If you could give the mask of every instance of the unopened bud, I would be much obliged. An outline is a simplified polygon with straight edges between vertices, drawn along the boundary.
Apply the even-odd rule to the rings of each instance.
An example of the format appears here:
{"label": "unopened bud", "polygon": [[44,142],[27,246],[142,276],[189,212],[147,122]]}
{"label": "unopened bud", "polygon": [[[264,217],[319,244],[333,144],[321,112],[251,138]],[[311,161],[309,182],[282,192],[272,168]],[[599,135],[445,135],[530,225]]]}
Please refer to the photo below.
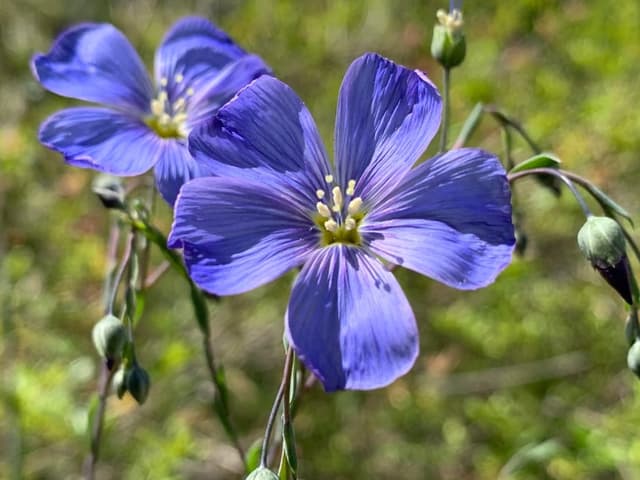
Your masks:
{"label": "unopened bud", "polygon": [[119,399],[122,399],[127,390],[126,385],[124,381],[125,377],[125,372],[124,368],[120,368],[114,375],[112,383],[115,391]]}
{"label": "unopened bud", "polygon": [[629,369],[633,371],[636,375],[636,376],[640,377],[640,341],[636,341],[630,348],[628,352],[627,358],[627,362]]}
{"label": "unopened bud", "polygon": [[630,279],[631,272],[625,249],[625,237],[621,227],[616,221],[608,217],[596,216],[590,216],[580,230],[577,237],[579,248],[592,265],[600,274],[622,297],[629,304],[633,304]]}
{"label": "unopened bud", "polygon": [[96,349],[101,356],[106,359],[109,370],[121,358],[124,345],[126,341],[127,337],[125,328],[121,320],[113,315],[108,314],[95,324],[92,331],[92,338]]}
{"label": "unopened bud", "polygon": [[92,185],[92,190],[98,197],[105,208],[123,210],[125,207],[124,203],[125,199],[125,191],[121,179],[107,174],[100,174],[95,179]]}
{"label": "unopened bud", "polygon": [[455,9],[448,13],[443,10],[438,10],[437,15],[438,23],[434,27],[431,45],[431,52],[433,57],[444,67],[448,69],[458,66],[463,62],[466,54],[466,42],[462,28],[463,24],[462,11]]}
{"label": "unopened bud", "polygon": [[278,476],[270,470],[264,467],[259,467],[247,476],[245,480],[278,480]]}
{"label": "unopened bud", "polygon": [[147,399],[151,383],[148,373],[136,363],[130,369],[125,372],[124,382],[126,389],[141,406]]}

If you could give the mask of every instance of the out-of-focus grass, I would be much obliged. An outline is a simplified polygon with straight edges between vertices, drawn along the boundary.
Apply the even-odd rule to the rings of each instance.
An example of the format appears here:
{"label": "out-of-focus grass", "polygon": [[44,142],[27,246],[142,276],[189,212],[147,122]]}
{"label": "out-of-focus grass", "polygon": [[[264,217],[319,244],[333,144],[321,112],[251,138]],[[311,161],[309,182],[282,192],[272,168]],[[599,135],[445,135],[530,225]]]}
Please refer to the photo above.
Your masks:
{"label": "out-of-focus grass", "polygon": [[[389,478],[496,479],[502,470],[503,479],[632,479],[640,467],[640,388],[625,366],[626,348],[623,333],[624,306],[581,258],[574,241],[582,216],[569,194],[558,200],[530,181],[517,186],[518,203],[523,209],[531,247],[489,289],[460,293],[408,272],[397,273],[418,316],[423,352],[411,373],[384,390],[326,395],[317,387],[305,393],[296,422],[302,478],[366,479]],[[394,60],[426,71],[439,84],[441,74],[427,52],[435,10],[446,5],[428,1],[276,1],[156,2],[148,0],[103,2],[26,0],[0,3],[0,291],[1,339],[0,478],[77,478],[87,446],[86,419],[88,402],[94,390],[97,360],[88,335],[99,315],[108,218],[88,188],[93,173],[69,167],[35,140],[38,125],[50,112],[75,103],[44,92],[32,78],[27,65],[33,52],[47,50],[56,33],[78,21],[112,22],[125,32],[150,67],[154,49],[167,27],[183,14],[207,15],[248,49],[261,55],[305,100],[330,146],[337,92],[348,63],[365,51],[378,51]],[[570,168],[593,179],[634,212],[638,211],[640,121],[637,80],[640,75],[640,5],[634,0],[614,2],[577,0],[501,2],[494,0],[466,4],[467,61],[453,73],[454,134],[476,101],[496,103],[521,120],[544,148],[555,151]],[[191,314],[186,288],[174,274],[168,274],[150,291],[146,312],[136,332],[140,360],[152,375],[153,387],[148,401],[141,409],[129,398],[110,401],[99,478],[238,478],[235,456],[208,406],[212,394],[200,352],[200,339]],[[234,416],[246,447],[260,437],[278,381],[283,356],[281,335],[290,276],[248,294],[227,299],[212,308],[215,351],[227,368]],[[487,118],[472,143],[500,152],[500,132]],[[171,212],[163,206],[158,222],[167,229]],[[518,141],[516,157],[523,160],[529,152]],[[568,370],[559,366],[566,357],[574,361]]]}

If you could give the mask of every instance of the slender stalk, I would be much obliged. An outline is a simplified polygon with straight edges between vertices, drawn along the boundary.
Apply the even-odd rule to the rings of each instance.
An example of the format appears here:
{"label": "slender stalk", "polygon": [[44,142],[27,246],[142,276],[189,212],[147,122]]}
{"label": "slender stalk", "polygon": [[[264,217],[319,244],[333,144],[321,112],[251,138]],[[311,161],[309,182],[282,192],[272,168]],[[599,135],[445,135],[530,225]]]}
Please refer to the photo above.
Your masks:
{"label": "slender stalk", "polygon": [[[147,288],[146,283],[147,273],[149,268],[151,249],[151,241],[147,240],[141,257],[140,268],[140,281],[139,290],[143,291]],[[150,192],[148,201],[149,217],[149,223],[151,220],[155,214],[157,190],[155,181],[152,179],[152,183],[150,188]]]}
{"label": "slender stalk", "polygon": [[112,379],[117,369],[114,365],[112,369],[108,368],[105,360],[101,367],[100,381],[98,395],[98,408],[95,415],[93,423],[93,428],[91,436],[90,452],[85,461],[84,476],[85,480],[93,480],[95,476],[95,469],[99,456],[107,400]]}
{"label": "slender stalk", "polygon": [[445,67],[443,70],[443,103],[444,101],[443,109],[442,124],[440,141],[439,148],[439,152],[442,153],[446,150],[449,125],[450,107],[450,69]]}
{"label": "slender stalk", "polygon": [[[287,384],[289,384],[293,361],[293,350],[290,346],[287,351],[283,373],[282,380],[272,406],[265,431],[262,446],[260,461],[260,467],[268,468],[268,460],[269,443],[276,417],[286,389],[288,389]],[[289,399],[287,398],[284,403],[288,403]]]}
{"label": "slender stalk", "polygon": [[569,176],[565,174],[566,172],[550,168],[536,168],[507,175],[509,182],[512,183],[519,179],[529,175],[540,175],[540,174],[553,176],[563,181],[572,193],[582,210],[585,216],[588,217],[592,215],[592,213],[581,194],[578,192]]}
{"label": "slender stalk", "polygon": [[104,310],[108,313],[113,313],[115,306],[116,297],[119,286],[122,281],[125,272],[130,259],[132,246],[132,240],[133,236],[131,233],[126,244],[124,253],[114,278],[110,284],[111,289],[107,296],[107,303]]}
{"label": "slender stalk", "polygon": [[144,282],[144,289],[147,289],[154,285],[162,276],[168,270],[170,266],[169,262],[165,260],[158,266],[152,271],[148,274]]}

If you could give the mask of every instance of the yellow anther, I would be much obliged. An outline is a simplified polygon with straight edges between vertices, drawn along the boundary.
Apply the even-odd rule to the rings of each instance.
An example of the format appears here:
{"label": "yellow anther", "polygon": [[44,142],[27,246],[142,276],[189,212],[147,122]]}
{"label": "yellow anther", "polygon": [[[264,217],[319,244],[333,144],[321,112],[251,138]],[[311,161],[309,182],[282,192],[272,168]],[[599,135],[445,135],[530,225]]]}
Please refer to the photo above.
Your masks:
{"label": "yellow anther", "polygon": [[337,186],[332,189],[333,205],[333,209],[334,211],[338,211],[342,208],[343,200],[343,196],[341,190],[339,186]]}
{"label": "yellow anther", "polygon": [[323,199],[325,195],[325,191],[321,189],[317,189],[319,190],[316,190],[316,195],[319,200]]}
{"label": "yellow anther", "polygon": [[166,87],[168,83],[168,79],[166,77],[162,77],[160,80],[160,82],[161,86]]}
{"label": "yellow anther", "polygon": [[334,179],[333,175],[329,174],[325,176],[325,180],[327,183],[331,183],[335,180]]}
{"label": "yellow anther", "polygon": [[356,226],[356,221],[350,216],[349,215],[346,219],[344,224],[347,231],[353,230]]}
{"label": "yellow anther", "polygon": [[195,92],[193,88],[189,87],[186,92],[188,96],[193,96]]}
{"label": "yellow anther", "polygon": [[159,101],[164,103],[168,98],[168,95],[166,91],[164,90],[162,90],[158,95],[158,99]]}
{"label": "yellow anther", "polygon": [[159,117],[159,123],[163,125],[167,125],[171,122],[171,118],[168,114],[164,113],[162,113]]}
{"label": "yellow anther", "polygon": [[338,228],[338,225],[336,221],[332,219],[330,219],[325,222],[324,221],[324,226],[327,231],[332,232],[336,232]]}
{"label": "yellow anther", "polygon": [[361,197],[356,197],[351,200],[348,205],[347,210],[349,215],[353,215],[357,214],[360,210],[363,202]]}
{"label": "yellow anther", "polygon": [[346,190],[346,194],[351,196],[352,195],[355,193],[355,189],[356,181],[352,179],[353,180],[349,180],[347,189]]}
{"label": "yellow anther", "polygon": [[172,119],[174,124],[182,125],[187,119],[187,114],[185,113],[179,113],[175,115],[174,115]]}
{"label": "yellow anther", "polygon": [[184,77],[182,74],[176,74],[174,78],[175,82],[177,83],[181,83],[183,81]]}
{"label": "yellow anther", "polygon": [[328,206],[321,202],[317,202],[316,207],[319,214],[323,217],[327,218],[331,218],[332,215],[330,210]]}

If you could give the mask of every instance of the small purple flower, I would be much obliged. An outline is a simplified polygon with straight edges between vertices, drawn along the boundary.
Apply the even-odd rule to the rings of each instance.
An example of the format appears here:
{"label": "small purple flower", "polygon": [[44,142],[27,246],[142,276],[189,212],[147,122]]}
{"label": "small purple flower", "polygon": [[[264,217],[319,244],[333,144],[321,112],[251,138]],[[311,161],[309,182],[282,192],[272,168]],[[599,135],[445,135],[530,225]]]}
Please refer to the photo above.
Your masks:
{"label": "small purple flower", "polygon": [[191,276],[203,289],[218,295],[240,294],[266,283],[295,267],[302,267],[292,290],[285,321],[287,338],[299,357],[322,382],[327,391],[342,389],[371,389],[387,385],[412,367],[418,353],[418,334],[413,311],[388,265],[400,265],[459,289],[473,289],[489,285],[510,262],[514,241],[509,188],[504,169],[494,156],[478,149],[457,149],[414,166],[438,130],[442,105],[438,91],[421,72],[408,70],[372,53],[355,60],[347,72],[340,91],[335,132],[335,168],[330,165],[310,113],[291,89],[277,79],[264,76],[244,88],[212,120],[198,127],[190,134],[190,151],[217,177],[199,178],[184,185],[175,206],[175,218],[169,240],[170,247],[182,247]]}
{"label": "small purple flower", "polygon": [[139,175],[155,166],[155,176],[159,190],[166,201],[173,204],[181,185],[189,179],[206,174],[189,154],[187,146],[188,132],[196,125],[213,114],[243,86],[270,70],[258,56],[248,54],[205,18],[187,17],[180,20],[169,30],[155,54],[155,89],[139,56],[123,34],[112,25],[85,23],[70,28],[57,38],[48,54],[36,54],[30,63],[36,79],[47,89],[60,95],[104,105],[108,108],[79,107],[62,110],[46,120],[40,128],[39,139],[46,146],[63,154],[68,164],[123,176]]}

